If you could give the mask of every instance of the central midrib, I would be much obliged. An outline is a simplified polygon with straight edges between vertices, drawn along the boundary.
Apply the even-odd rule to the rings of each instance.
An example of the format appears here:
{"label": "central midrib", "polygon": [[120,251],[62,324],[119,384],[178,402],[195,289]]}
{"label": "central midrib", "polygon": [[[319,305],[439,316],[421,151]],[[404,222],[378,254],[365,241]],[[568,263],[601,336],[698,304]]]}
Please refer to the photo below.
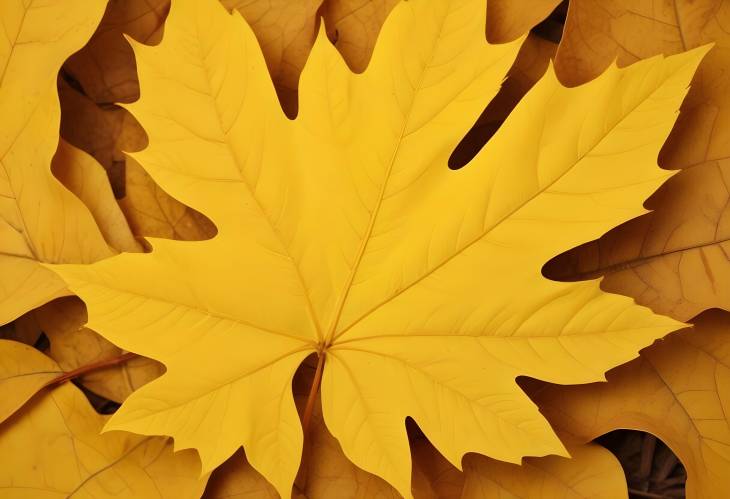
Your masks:
{"label": "central midrib", "polygon": [[[270,217],[256,196],[254,190],[245,177],[243,173],[239,169],[240,177],[240,182],[246,187],[257,208],[264,218],[279,243],[286,253],[287,258],[291,261],[296,273],[298,281],[304,295],[306,302],[308,315],[319,339],[322,339],[321,327],[318,320],[307,288],[297,262],[293,257],[287,245]],[[200,51],[201,67],[205,75],[205,80],[208,87],[208,94],[213,104],[223,140],[236,166],[238,166],[238,159],[234,149],[229,140],[229,136],[226,130],[221,119],[222,114],[217,102],[206,63],[206,57],[202,50],[202,46]],[[244,45],[243,50],[248,53],[249,47]],[[198,38],[201,38],[199,33]]]}
{"label": "central midrib", "polygon": [[438,41],[442,35],[447,15],[442,18],[437,37],[435,38],[427,60],[419,76],[418,82],[415,86],[407,113],[404,117],[402,126],[397,139],[396,139],[386,173],[383,180],[376,204],[371,215],[367,229],[362,239],[361,244],[343,290],[337,303],[333,317],[324,338],[324,348],[328,347],[336,337],[336,331],[354,279],[356,275],[370,240],[384,197],[388,182],[399,153],[410,119],[413,110],[416,97],[420,91],[426,71],[430,67]]}

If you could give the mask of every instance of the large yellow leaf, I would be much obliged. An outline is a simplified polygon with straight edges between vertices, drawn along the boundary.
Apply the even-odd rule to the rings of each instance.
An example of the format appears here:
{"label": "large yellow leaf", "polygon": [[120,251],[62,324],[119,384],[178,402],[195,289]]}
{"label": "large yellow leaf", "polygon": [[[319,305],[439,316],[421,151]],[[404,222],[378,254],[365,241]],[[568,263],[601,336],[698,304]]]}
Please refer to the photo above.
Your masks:
{"label": "large yellow leaf", "polygon": [[[95,413],[79,389],[69,382],[47,393],[41,394],[0,425],[0,488],[3,498],[11,499],[76,497],[81,498],[196,498],[200,496],[208,477],[200,475],[200,463],[193,451],[184,451],[173,454],[172,443],[167,439],[159,437],[143,437],[123,432],[99,434],[106,418]],[[0,347],[3,361],[0,365],[0,379],[20,373],[7,356],[32,375],[28,379],[41,380],[45,370],[59,370],[53,361],[23,345],[2,341]],[[20,381],[25,385],[16,384],[13,389],[29,398],[38,388],[30,381]],[[14,395],[14,391],[6,391],[7,386],[2,386],[3,398]]]}
{"label": "large yellow leaf", "polygon": [[667,183],[648,205],[656,211],[611,232],[601,239],[555,261],[548,268],[549,275],[560,278],[595,277],[606,273],[603,289],[629,295],[658,312],[669,314],[681,320],[687,320],[706,309],[714,307],[730,308],[730,265],[728,261],[730,230],[728,223],[730,159],[730,106],[727,98],[730,88],[730,36],[725,27],[730,21],[730,4],[717,0],[678,0],[672,3],[620,0],[605,2],[579,0],[571,3],[565,34],[555,63],[559,76],[568,82],[580,82],[594,76],[616,56],[622,65],[658,53],[671,53],[710,42],[716,43],[700,66],[677,123],[660,155],[660,163],[667,167],[687,169]]}
{"label": "large yellow leaf", "polygon": [[164,362],[167,374],[132,394],[108,426],[144,434],[170,434],[180,448],[198,448],[205,470],[213,469],[243,445],[250,463],[284,495],[290,492],[302,447],[302,432],[290,389],[293,373],[305,357],[316,351],[325,359],[322,392],[324,420],[352,463],[387,480],[404,496],[410,495],[410,457],[404,421],[410,415],[436,447],[456,467],[466,451],[516,463],[523,456],[565,452],[561,444],[534,405],[514,383],[519,374],[567,384],[602,380],[604,371],[635,356],[639,349],[679,326],[624,297],[602,293],[597,282],[561,283],[542,278],[540,269],[547,259],[644,211],[640,204],[670,173],[656,167],[656,154],[670,129],[693,72],[705,50],[645,61],[623,70],[611,68],[596,81],[576,89],[563,88],[549,70],[470,164],[455,172],[446,167],[449,154],[498,89],[522,42],[490,46],[484,40],[485,10],[482,0],[408,1],[397,5],[384,27],[367,71],[354,76],[321,32],[301,78],[299,117],[291,121],[282,113],[254,35],[239,15],[230,15],[214,1],[173,2],[162,43],[157,47],[135,46],[143,98],[129,107],[148,131],[151,146],[135,156],[158,183],[174,197],[211,217],[219,231],[214,239],[194,243],[152,239],[152,254],[125,254],[88,266],[55,267],[89,307],[89,326],[123,348]]}
{"label": "large yellow leaf", "polygon": [[536,388],[534,398],[555,427],[586,441],[618,428],[627,428],[647,431],[662,439],[679,457],[687,470],[687,494],[688,498],[719,499],[730,496],[730,417],[730,318],[726,312],[709,311],[697,318],[694,330],[685,330],[674,334],[641,352],[640,358],[607,373],[608,383],[598,383],[575,387],[547,386]]}
{"label": "large yellow leaf", "polygon": [[56,75],[64,59],[81,46],[90,35],[101,16],[104,6],[103,0],[49,0],[41,6],[19,0],[8,0],[0,3],[0,23],[5,34],[0,41],[0,176],[0,324],[10,321],[27,311],[65,293],[64,283],[37,262],[90,262],[112,254],[85,206],[61,185],[51,174],[51,162],[58,143],[59,109],[56,87]]}

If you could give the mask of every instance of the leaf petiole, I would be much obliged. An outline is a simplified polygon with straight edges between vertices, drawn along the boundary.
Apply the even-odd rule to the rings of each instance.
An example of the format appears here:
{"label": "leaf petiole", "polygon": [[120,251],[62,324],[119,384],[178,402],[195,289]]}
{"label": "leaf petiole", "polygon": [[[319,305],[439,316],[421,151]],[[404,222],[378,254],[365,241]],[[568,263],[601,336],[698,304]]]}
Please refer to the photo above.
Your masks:
{"label": "leaf petiole", "polygon": [[131,352],[127,352],[121,355],[81,366],[73,370],[64,373],[46,383],[43,387],[55,386],[64,382],[95,371],[125,363],[130,360],[139,356],[138,354]]}
{"label": "leaf petiole", "polygon": [[324,350],[323,350],[318,353],[318,361],[313,381],[308,395],[302,419],[303,432],[306,438],[316,398],[321,382],[322,375],[326,354]]}

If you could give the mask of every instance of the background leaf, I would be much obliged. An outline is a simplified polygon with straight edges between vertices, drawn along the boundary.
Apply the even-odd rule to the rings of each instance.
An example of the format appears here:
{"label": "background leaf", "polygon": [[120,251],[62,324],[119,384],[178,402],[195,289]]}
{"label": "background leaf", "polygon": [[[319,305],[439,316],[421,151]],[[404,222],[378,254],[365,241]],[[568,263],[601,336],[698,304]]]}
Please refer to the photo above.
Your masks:
{"label": "background leaf", "polygon": [[464,467],[465,483],[462,499],[499,498],[542,499],[611,499],[628,498],[625,476],[618,461],[609,451],[599,445],[589,444],[580,446],[568,446],[572,458],[553,456],[538,458],[526,458],[521,466],[497,461],[480,456],[469,456]]}
{"label": "background leaf", "polygon": [[695,328],[678,332],[642,351],[640,358],[607,373],[608,382],[569,387],[536,384],[530,391],[534,399],[554,426],[587,442],[616,428],[629,428],[650,432],[663,440],[679,456],[687,471],[687,498],[722,498],[730,494],[730,477],[727,473],[730,463],[730,399],[730,319],[725,312],[710,311],[698,317]]}
{"label": "background leaf", "polygon": [[658,53],[672,53],[711,42],[716,44],[700,65],[687,98],[682,105],[680,116],[660,155],[660,164],[667,168],[684,170],[664,186],[646,205],[655,211],[610,232],[599,240],[560,257],[546,267],[547,276],[563,279],[574,279],[606,275],[602,287],[608,291],[629,295],[658,312],[668,314],[681,320],[688,320],[705,309],[716,307],[730,309],[728,246],[729,231],[728,218],[730,142],[727,131],[730,126],[730,106],[726,97],[730,89],[730,38],[725,27],[730,23],[730,5],[726,2],[711,0],[663,2],[613,0],[606,2],[575,0],[570,3],[565,33],[556,58],[556,69],[561,80],[570,83],[583,82],[595,75],[616,56],[620,65]]}
{"label": "background leaf", "polygon": [[[33,494],[51,498],[73,497],[166,498],[197,498],[202,492],[208,476],[200,477],[200,464],[194,452],[186,451],[173,454],[171,441],[160,437],[142,437],[122,432],[99,434],[105,418],[95,413],[79,390],[69,382],[38,397],[0,425],[0,488],[8,499],[28,498],[29,489]],[[29,357],[25,364],[32,364]]]}
{"label": "background leaf", "polygon": [[58,143],[58,126],[60,114],[56,92],[56,75],[64,59],[84,43],[100,18],[104,4],[102,0],[51,0],[42,8],[33,8],[20,0],[10,0],[0,3],[0,21],[6,35],[0,42],[0,113],[3,117],[3,132],[0,137],[0,274],[3,278],[0,288],[0,325],[9,322],[27,311],[67,292],[63,283],[51,272],[40,266],[38,262],[90,262],[113,254],[96,227],[93,219],[82,203],[64,188],[51,174],[51,162]]}

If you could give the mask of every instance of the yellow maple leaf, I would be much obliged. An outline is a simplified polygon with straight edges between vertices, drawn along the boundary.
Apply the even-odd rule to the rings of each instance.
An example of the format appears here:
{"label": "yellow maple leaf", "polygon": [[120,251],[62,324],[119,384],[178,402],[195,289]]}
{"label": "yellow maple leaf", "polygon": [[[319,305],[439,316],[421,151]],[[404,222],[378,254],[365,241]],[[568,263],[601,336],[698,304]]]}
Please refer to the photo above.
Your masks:
{"label": "yellow maple leaf", "polygon": [[529,92],[490,141],[467,166],[455,172],[446,167],[450,153],[498,89],[522,42],[491,46],[484,41],[485,12],[483,0],[410,1],[398,4],[385,24],[366,72],[353,75],[321,31],[301,78],[299,117],[289,121],[281,110],[256,39],[242,18],[208,1],[173,3],[160,46],[134,45],[143,97],[128,107],[148,131],[151,146],[134,156],[158,183],[174,197],[212,218],[219,232],[211,241],[187,242],[151,239],[151,254],[124,254],[92,265],[54,267],[89,307],[89,326],[119,346],[163,362],[168,372],[131,395],[107,426],[139,433],[173,435],[179,448],[197,448],[208,472],[243,446],[250,462],[284,496],[290,492],[302,449],[302,432],[291,391],[292,374],[307,355],[318,352],[322,371],[322,402],[325,423],[353,464],[387,480],[404,496],[410,496],[410,456],[404,421],[410,415],[436,447],[457,468],[466,451],[516,463],[525,455],[566,454],[557,436],[514,381],[519,374],[566,384],[601,380],[606,369],[635,357],[639,349],[680,325],[621,296],[601,292],[598,282],[560,283],[543,278],[540,268],[546,260],[644,211],[640,203],[671,173],[656,167],[656,154],[671,128],[693,72],[705,50],[643,61],[625,69],[612,68],[590,84],[572,90],[561,86],[551,69]]}

